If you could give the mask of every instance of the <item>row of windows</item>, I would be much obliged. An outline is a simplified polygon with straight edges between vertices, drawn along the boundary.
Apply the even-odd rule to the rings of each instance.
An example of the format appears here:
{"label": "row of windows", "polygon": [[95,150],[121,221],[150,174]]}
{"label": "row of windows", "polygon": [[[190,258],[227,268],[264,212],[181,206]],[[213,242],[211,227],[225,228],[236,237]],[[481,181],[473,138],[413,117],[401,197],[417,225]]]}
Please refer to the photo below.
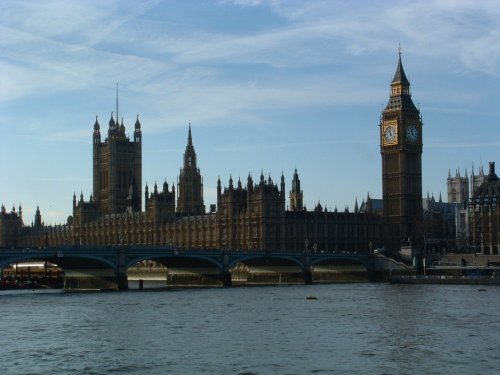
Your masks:
{"label": "row of windows", "polygon": [[109,187],[108,182],[108,171],[102,171],[100,174],[100,181],[99,186],[101,190],[110,188]]}
{"label": "row of windows", "polygon": [[[117,185],[118,189],[125,189],[129,188],[132,180],[133,172],[131,171],[118,171],[117,180]],[[99,181],[99,188],[102,190],[109,189],[109,172],[106,170],[100,172]]]}

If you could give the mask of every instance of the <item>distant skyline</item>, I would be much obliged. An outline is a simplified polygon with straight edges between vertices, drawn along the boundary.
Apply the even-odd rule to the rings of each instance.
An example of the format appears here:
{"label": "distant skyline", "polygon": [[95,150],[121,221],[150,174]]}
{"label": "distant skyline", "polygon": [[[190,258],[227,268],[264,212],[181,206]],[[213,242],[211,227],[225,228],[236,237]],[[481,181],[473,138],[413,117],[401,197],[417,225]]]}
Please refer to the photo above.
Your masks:
{"label": "distant skyline", "polygon": [[278,182],[283,171],[288,192],[295,167],[299,172],[306,208],[311,209],[319,202],[329,209],[351,207],[368,196],[381,198],[381,163],[378,128],[380,115],[388,100],[390,84],[396,69],[399,44],[405,71],[411,84],[412,98],[423,116],[423,194],[446,195],[447,171],[469,173],[483,165],[487,174],[489,160],[499,162],[500,138],[500,1],[358,1],[350,3],[342,1],[221,0],[207,1],[6,1],[0,2],[0,158],[0,201],[9,210],[22,204],[24,223],[30,225],[38,205],[46,224],[64,223],[72,213],[73,192],[88,199],[92,191],[92,132],[96,114],[104,136],[110,116],[116,109],[116,82],[119,86],[119,113],[130,136],[138,113],[143,133],[143,184],[176,183],[191,121],[194,145],[204,183],[205,206],[215,203],[217,177],[227,186],[230,175],[245,182],[249,172],[257,179],[261,172]]}

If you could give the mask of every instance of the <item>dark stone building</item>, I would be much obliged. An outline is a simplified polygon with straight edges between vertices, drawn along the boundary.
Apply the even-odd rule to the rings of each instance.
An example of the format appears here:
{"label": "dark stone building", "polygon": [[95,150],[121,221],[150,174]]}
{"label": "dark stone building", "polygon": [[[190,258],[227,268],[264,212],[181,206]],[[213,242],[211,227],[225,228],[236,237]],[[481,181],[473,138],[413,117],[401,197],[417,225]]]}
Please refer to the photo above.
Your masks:
{"label": "dark stone building", "polygon": [[404,240],[412,237],[412,242],[418,246],[422,246],[422,165],[421,161],[422,149],[422,123],[419,111],[415,106],[411,98],[410,84],[404,72],[400,52],[396,72],[391,84],[391,92],[389,101],[381,116],[380,127],[380,140],[382,160],[382,182],[384,229],[384,242],[389,251],[396,251]]}
{"label": "dark stone building", "polygon": [[22,208],[20,205],[17,213],[15,209],[15,206],[13,206],[11,211],[8,213],[3,203],[0,210],[0,247],[16,247],[20,246],[21,238],[21,233],[23,225],[22,216]]}
{"label": "dark stone building", "polygon": [[489,173],[485,180],[474,192],[471,198],[468,206],[471,228],[471,251],[478,252],[485,254],[498,254],[500,249],[500,181],[495,172],[495,163],[490,161],[489,168]]}
{"label": "dark stone building", "polygon": [[135,123],[134,137],[132,141],[126,136],[123,121],[119,125],[119,119],[114,120],[112,115],[109,121],[108,135],[104,142],[101,142],[100,126],[97,117],[94,125],[93,142],[93,201],[97,206],[99,215],[125,212],[128,208],[135,212],[140,211],[142,207],[142,140],[141,125],[138,118]]}
{"label": "dark stone building", "polygon": [[[248,176],[245,187],[239,179],[236,185],[230,176],[228,186],[223,188],[220,178],[217,182],[217,203],[215,212],[206,213],[203,201],[201,172],[197,166],[197,156],[193,146],[190,126],[184,160],[178,182],[178,196],[176,201],[176,190],[165,181],[160,189],[155,183],[152,192],[147,185],[144,193],[145,210],[137,210],[134,201],[135,194],[133,186],[129,187],[127,197],[122,201],[119,211],[110,213],[102,213],[102,208],[92,195],[85,201],[83,195],[73,197],[73,215],[65,225],[47,227],[40,224],[41,216],[32,227],[20,227],[15,244],[22,246],[89,245],[171,245],[186,248],[203,248],[288,251],[331,251],[368,252],[372,247],[382,245],[381,216],[370,210],[349,212],[350,210],[329,212],[318,203],[313,211],[307,211],[303,205],[303,195],[297,170],[293,173],[292,189],[289,195],[291,211],[286,209],[285,176],[281,176],[279,184],[261,174],[259,180],[254,182],[252,176]],[[110,194],[109,201],[121,202],[108,189],[103,191]],[[101,179],[101,173],[96,173],[97,178]]]}
{"label": "dark stone building", "polygon": [[190,126],[182,167],[178,176],[177,191],[165,181],[160,189],[156,183],[151,192],[146,185],[142,196],[142,142],[141,125],[137,118],[133,141],[126,138],[124,125],[111,117],[107,137],[102,143],[98,120],[94,123],[93,142],[93,191],[88,200],[73,195],[73,214],[65,225],[43,226],[39,217],[33,226],[18,225],[18,231],[0,246],[13,242],[17,246],[94,245],[170,245],[188,248],[240,249],[244,250],[366,252],[385,245],[396,251],[404,237],[417,237],[421,234],[422,212],[421,182],[422,126],[419,113],[411,99],[408,82],[399,57],[396,73],[392,82],[390,100],[381,117],[380,138],[382,161],[383,202],[368,197],[359,210],[357,203],[354,210],[329,211],[319,203],[310,212],[303,206],[304,197],[297,170],[293,171],[288,210],[286,206],[285,178],[283,174],[277,183],[262,173],[256,182],[250,174],[244,186],[240,179],[235,184],[231,176],[227,187],[223,187],[221,181],[217,181],[217,206],[206,213],[203,196],[203,180],[197,161]]}
{"label": "dark stone building", "polygon": [[456,203],[443,202],[441,195],[438,200],[428,195],[423,201],[423,213],[424,223],[423,227],[424,245],[424,250],[429,253],[440,253],[448,251],[456,251],[458,244],[456,220],[461,208],[464,207],[464,204]]}

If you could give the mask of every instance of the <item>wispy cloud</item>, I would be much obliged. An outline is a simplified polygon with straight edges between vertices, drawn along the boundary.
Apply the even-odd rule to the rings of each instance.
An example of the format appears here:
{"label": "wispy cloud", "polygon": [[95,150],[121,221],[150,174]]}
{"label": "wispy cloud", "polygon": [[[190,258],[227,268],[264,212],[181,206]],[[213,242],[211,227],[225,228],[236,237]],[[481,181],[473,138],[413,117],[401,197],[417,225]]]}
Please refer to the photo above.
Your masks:
{"label": "wispy cloud", "polygon": [[[157,5],[156,1],[136,4],[132,2],[94,2],[68,3],[59,1],[16,3],[16,7],[2,6],[4,16],[0,22],[1,40],[4,56],[0,61],[0,73],[5,79],[0,90],[0,102],[38,93],[78,90],[105,81],[126,81],[131,89],[141,95],[155,95],[148,109],[160,113],[167,102],[180,109],[183,113],[198,112],[193,114],[204,121],[249,116],[247,109],[304,105],[328,105],[370,102],[380,98],[380,90],[342,75],[345,54],[368,55],[379,49],[395,50],[395,34],[403,43],[403,47],[424,58],[454,55],[461,64],[457,69],[482,70],[488,74],[498,74],[500,61],[500,26],[493,22],[500,12],[493,2],[449,1],[373,4],[367,2],[362,5],[378,11],[360,13],[358,7],[344,7],[341,2],[294,2],[291,7],[288,2],[272,1],[235,1],[229,3],[245,6],[266,6],[288,21],[284,26],[244,35],[202,30],[171,23],[151,23],[142,16]],[[341,68],[327,79],[311,71],[303,74],[300,81],[289,80],[289,87],[269,79],[279,70],[283,75],[286,70],[310,66],[328,66],[337,65]],[[258,84],[242,84],[242,79],[251,79],[240,72],[238,76],[228,76],[226,69],[218,68],[216,64],[248,66],[259,65],[266,67],[261,76],[252,78]],[[469,19],[479,16],[491,21],[481,26]],[[135,52],[126,45],[138,45]]]}
{"label": "wispy cloud", "polygon": [[89,129],[81,129],[79,130],[70,131],[62,132],[58,132],[50,134],[44,135],[41,138],[42,140],[50,142],[69,142],[67,141],[76,142],[85,142],[85,143],[89,142]]}
{"label": "wispy cloud", "polygon": [[265,150],[283,149],[287,148],[294,149],[303,149],[303,146],[316,147],[324,146],[341,145],[351,144],[355,145],[364,144],[372,144],[374,140],[364,139],[349,139],[341,138],[343,139],[318,141],[310,142],[298,142],[278,143],[274,142],[271,144],[234,144],[214,147],[214,151],[234,153],[241,152],[255,152]]}
{"label": "wispy cloud", "polygon": [[90,180],[89,178],[75,177],[34,177],[33,179],[32,177],[32,181],[39,182],[83,182],[87,183],[91,181]]}
{"label": "wispy cloud", "polygon": [[[0,128],[7,131],[1,148],[4,155],[19,151],[9,147],[20,139],[38,147],[50,147],[50,152],[77,147],[79,143],[90,142],[94,114],[98,114],[103,134],[114,100],[113,85],[120,81],[121,102],[127,130],[131,129],[130,111],[140,114],[145,141],[161,133],[167,135],[173,128],[186,126],[190,119],[195,125],[224,129],[229,127],[266,128],[276,120],[294,122],[301,133],[309,131],[296,123],[335,118],[335,112],[346,112],[344,123],[351,117],[376,125],[380,103],[385,102],[396,61],[397,43],[402,42],[404,64],[412,84],[415,104],[421,100],[424,120],[454,113],[454,119],[480,113],[483,122],[499,118],[500,112],[492,102],[498,91],[491,83],[500,73],[500,8],[497,1],[453,0],[380,1],[234,0],[195,3],[197,14],[180,14],[178,3],[159,1],[74,1],[56,0],[38,1],[0,1],[0,77]],[[435,140],[426,139],[425,148],[440,149],[478,155],[482,148],[498,148],[496,128],[491,126],[489,138],[471,140],[465,118],[452,131],[463,131],[452,140],[445,137],[453,125],[444,123],[432,128],[436,133]],[[251,147],[292,148],[302,142],[288,136],[273,146],[249,146],[242,143],[226,146],[214,136],[206,144],[219,144],[219,152],[254,151]],[[250,27],[240,29],[237,21],[219,18],[218,6],[250,19]],[[164,157],[151,149],[144,152],[155,165],[146,168],[162,171]],[[259,27],[254,27],[252,15],[258,17]],[[77,185],[89,184],[85,181],[72,180]],[[2,186],[1,196],[7,196],[7,188]],[[362,112],[369,112],[365,118],[355,117]],[[87,154],[74,157],[88,161]],[[293,117],[299,112],[303,116],[298,120]],[[257,157],[259,165],[268,163]],[[69,169],[63,173],[72,176],[73,171]],[[171,148],[161,153],[170,154]]]}
{"label": "wispy cloud", "polygon": [[496,147],[500,146],[500,141],[495,141],[489,142],[484,142],[431,142],[425,145],[426,148],[444,148],[453,149],[474,148],[483,149],[489,147]]}
{"label": "wispy cloud", "polygon": [[229,4],[241,6],[256,6],[261,5],[265,2],[262,0],[218,0],[217,3],[220,4]]}

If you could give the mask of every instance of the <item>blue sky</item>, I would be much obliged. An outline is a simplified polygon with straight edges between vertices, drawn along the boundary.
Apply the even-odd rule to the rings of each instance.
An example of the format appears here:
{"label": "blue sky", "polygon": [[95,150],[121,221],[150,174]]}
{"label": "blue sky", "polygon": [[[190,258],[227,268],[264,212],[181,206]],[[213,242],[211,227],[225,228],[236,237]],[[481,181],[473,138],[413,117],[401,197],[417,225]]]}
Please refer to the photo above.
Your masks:
{"label": "blue sky", "polygon": [[227,186],[230,175],[245,180],[250,171],[257,178],[262,171],[278,182],[283,171],[289,191],[294,168],[298,169],[308,210],[320,200],[323,206],[342,209],[369,194],[381,197],[381,164],[378,127],[380,112],[389,99],[389,86],[396,68],[399,42],[405,71],[411,83],[413,101],[420,107],[424,122],[423,191],[446,197],[446,179],[449,169],[463,171],[499,159],[500,88],[500,2],[447,0],[407,1],[292,1],[288,0],[166,1],[6,1],[0,3],[0,201],[9,209],[22,203],[25,223],[29,225],[39,204],[45,223],[63,223],[71,212],[73,192],[88,197],[92,191],[92,132],[96,114],[104,130],[115,105],[116,82],[119,82],[120,114],[130,135],[138,113],[143,128],[143,183],[176,182],[187,138],[188,122],[192,123],[193,139],[205,185],[205,204],[215,203],[217,176]]}

